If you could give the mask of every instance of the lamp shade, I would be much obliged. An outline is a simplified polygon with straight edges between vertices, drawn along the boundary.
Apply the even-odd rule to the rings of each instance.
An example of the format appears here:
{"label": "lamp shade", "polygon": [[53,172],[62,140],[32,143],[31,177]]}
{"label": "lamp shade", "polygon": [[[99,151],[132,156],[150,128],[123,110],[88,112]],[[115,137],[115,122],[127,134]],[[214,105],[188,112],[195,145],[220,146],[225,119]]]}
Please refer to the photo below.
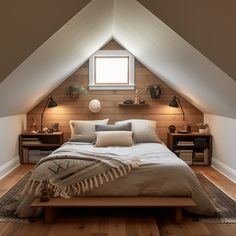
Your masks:
{"label": "lamp shade", "polygon": [[171,101],[170,100],[169,106],[172,107],[178,108],[179,106],[176,96],[175,95]]}
{"label": "lamp shade", "polygon": [[89,110],[94,113],[98,113],[101,109],[101,104],[99,100],[95,99],[94,99],[90,101],[89,106]]}
{"label": "lamp shade", "polygon": [[56,101],[51,97],[50,97],[48,102],[48,106],[46,107],[51,108],[58,106],[57,105]]}

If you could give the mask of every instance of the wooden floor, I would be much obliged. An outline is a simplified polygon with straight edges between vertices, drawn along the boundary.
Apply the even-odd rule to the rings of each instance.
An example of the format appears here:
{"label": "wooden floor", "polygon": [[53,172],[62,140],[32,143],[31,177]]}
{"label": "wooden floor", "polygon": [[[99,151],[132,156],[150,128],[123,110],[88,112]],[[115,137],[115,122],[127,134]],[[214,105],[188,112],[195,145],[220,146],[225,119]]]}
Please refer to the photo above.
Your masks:
{"label": "wooden floor", "polygon": [[[66,215],[61,215],[57,218],[56,223],[47,225],[40,220],[33,223],[0,222],[0,236],[51,236],[72,235],[81,236],[156,236],[160,235],[167,236],[208,236],[212,235],[217,236],[236,236],[236,224],[206,224],[199,222],[195,222],[185,216],[182,224],[178,225],[173,223],[173,221],[168,217],[158,218],[158,227],[156,221],[152,215],[143,215],[141,210],[137,215],[131,215],[126,212],[124,215],[111,213],[102,215],[89,213],[74,217],[70,217]],[[201,172],[229,195],[236,200],[236,185],[222,175],[211,167],[194,167],[194,172]],[[22,165],[0,181],[0,196],[7,192],[22,176],[33,167],[29,165]]]}

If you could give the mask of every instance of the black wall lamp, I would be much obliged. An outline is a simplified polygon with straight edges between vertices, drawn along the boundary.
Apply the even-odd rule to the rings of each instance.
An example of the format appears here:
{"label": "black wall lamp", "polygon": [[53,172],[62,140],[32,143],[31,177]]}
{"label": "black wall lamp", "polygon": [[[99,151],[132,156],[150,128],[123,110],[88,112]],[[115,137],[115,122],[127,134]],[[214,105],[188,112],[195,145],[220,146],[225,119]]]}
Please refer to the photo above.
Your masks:
{"label": "black wall lamp", "polygon": [[185,117],[185,114],[181,103],[179,98],[175,96],[174,96],[172,100],[170,101],[169,106],[172,107],[176,108],[180,107],[182,112],[183,118],[183,125],[182,127],[183,129],[177,132],[181,133],[190,133],[191,131],[191,126],[189,125],[187,125]]}
{"label": "black wall lamp", "polygon": [[183,108],[181,104],[180,99],[178,97],[174,96],[172,100],[170,101],[169,106],[171,107],[175,107],[176,108],[180,107],[182,112],[183,117],[183,121],[185,121],[185,114],[183,110]]}
{"label": "black wall lamp", "polygon": [[43,110],[41,114],[41,124],[40,128],[39,133],[43,133],[44,132],[43,129],[43,119],[44,113],[47,107],[48,108],[52,108],[57,106],[57,104],[55,100],[54,101],[53,97],[50,97],[47,101],[47,103],[45,105]]}

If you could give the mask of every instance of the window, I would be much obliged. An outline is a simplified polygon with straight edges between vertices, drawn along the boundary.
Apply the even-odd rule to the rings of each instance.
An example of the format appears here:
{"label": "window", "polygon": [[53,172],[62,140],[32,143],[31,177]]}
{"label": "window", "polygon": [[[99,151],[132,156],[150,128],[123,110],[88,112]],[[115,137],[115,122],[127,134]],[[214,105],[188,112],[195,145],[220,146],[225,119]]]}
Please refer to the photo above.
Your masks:
{"label": "window", "polygon": [[89,62],[89,89],[94,90],[133,90],[135,85],[134,84],[134,58],[132,54],[125,50],[100,50],[90,57]]}

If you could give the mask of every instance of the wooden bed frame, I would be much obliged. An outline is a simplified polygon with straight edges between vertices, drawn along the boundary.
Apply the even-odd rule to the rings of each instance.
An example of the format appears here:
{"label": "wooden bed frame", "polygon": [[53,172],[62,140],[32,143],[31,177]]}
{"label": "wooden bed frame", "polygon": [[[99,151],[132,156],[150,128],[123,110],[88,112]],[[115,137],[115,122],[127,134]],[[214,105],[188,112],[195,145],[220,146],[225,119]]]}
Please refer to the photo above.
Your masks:
{"label": "wooden bed frame", "polygon": [[134,207],[141,208],[160,207],[173,208],[175,213],[174,218],[176,223],[181,223],[182,219],[182,207],[192,207],[197,206],[195,202],[190,198],[188,197],[76,197],[67,199],[61,198],[53,198],[46,202],[41,202],[39,198],[35,199],[31,205],[31,207],[43,207],[45,210],[44,223],[53,223],[56,216],[56,212],[57,208],[70,208],[70,207],[74,208],[78,207],[85,208],[114,207],[127,207],[131,208]]}

